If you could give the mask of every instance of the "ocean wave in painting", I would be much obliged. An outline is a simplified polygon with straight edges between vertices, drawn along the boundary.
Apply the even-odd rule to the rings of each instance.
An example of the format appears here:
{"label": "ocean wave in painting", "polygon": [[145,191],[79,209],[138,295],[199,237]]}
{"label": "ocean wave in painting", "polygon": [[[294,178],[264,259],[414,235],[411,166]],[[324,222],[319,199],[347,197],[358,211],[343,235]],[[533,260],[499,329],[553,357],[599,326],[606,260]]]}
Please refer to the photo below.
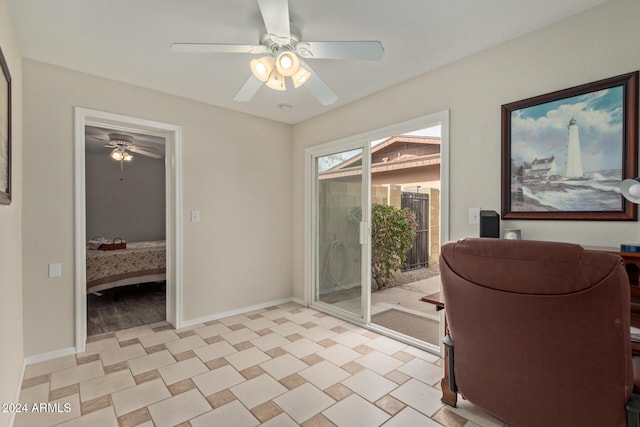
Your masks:
{"label": "ocean wave in painting", "polygon": [[586,173],[583,178],[573,179],[558,177],[551,177],[544,179],[534,179],[524,180],[516,184],[516,191],[520,196],[514,197],[513,210],[522,212],[531,211],[620,211],[623,201],[620,191],[621,177],[621,170],[609,170]]}

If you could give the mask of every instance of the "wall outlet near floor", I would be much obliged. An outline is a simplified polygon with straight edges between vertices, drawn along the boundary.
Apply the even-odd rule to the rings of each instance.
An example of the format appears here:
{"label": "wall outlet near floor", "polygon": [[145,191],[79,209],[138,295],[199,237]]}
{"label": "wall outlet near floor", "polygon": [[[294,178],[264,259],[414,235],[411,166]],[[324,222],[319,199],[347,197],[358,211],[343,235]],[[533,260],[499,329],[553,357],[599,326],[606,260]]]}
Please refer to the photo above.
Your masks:
{"label": "wall outlet near floor", "polygon": [[480,210],[480,208],[469,208],[469,224],[479,224]]}
{"label": "wall outlet near floor", "polygon": [[191,221],[192,223],[199,222],[200,220],[200,215],[199,210],[191,210]]}

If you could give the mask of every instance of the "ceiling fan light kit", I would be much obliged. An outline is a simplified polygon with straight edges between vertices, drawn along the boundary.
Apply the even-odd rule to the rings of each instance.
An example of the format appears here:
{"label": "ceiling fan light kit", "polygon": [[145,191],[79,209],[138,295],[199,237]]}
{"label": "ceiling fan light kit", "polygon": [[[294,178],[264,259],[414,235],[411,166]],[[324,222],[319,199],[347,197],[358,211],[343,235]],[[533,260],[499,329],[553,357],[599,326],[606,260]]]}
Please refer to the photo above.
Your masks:
{"label": "ceiling fan light kit", "polygon": [[301,41],[300,37],[290,23],[288,0],[257,0],[267,32],[260,38],[260,45],[206,43],[175,43],[170,46],[171,50],[177,53],[225,53],[266,54],[268,55],[249,61],[252,74],[236,94],[233,99],[239,102],[249,101],[258,91],[264,82],[269,88],[279,91],[286,91],[286,76],[292,79],[294,88],[299,88],[312,78],[312,82],[305,86],[318,100],[323,105],[331,105],[337,101],[337,96],[321,79],[303,59],[369,60],[376,61],[382,58],[384,50],[380,41]]}

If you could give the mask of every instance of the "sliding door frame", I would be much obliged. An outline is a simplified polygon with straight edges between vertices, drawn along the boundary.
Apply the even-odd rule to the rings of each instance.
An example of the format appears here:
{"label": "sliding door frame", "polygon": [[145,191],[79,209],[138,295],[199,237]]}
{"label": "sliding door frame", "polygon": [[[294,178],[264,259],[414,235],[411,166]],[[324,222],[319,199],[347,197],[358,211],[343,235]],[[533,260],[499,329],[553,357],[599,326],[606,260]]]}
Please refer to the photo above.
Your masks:
{"label": "sliding door frame", "polygon": [[[370,260],[371,248],[370,225],[367,226],[367,257],[363,261],[363,301],[366,305],[363,318],[359,321],[349,318],[336,310],[328,309],[323,305],[313,304],[315,282],[317,274],[316,268],[315,203],[315,159],[323,155],[367,146],[366,152],[363,150],[363,175],[366,174],[363,203],[363,221],[369,224],[370,213],[371,187],[370,149],[372,141],[387,137],[407,133],[441,124],[440,206],[440,244],[449,240],[449,208],[450,204],[449,187],[449,109],[439,112],[419,117],[406,121],[334,141],[310,147],[305,150],[305,226],[304,239],[305,303],[327,313],[353,322],[361,326],[381,333],[436,354],[443,354],[442,343],[438,346],[391,333],[385,328],[370,324],[370,311],[371,289],[364,283],[370,283]],[[441,310],[440,315],[440,338],[444,333],[444,318]]]}

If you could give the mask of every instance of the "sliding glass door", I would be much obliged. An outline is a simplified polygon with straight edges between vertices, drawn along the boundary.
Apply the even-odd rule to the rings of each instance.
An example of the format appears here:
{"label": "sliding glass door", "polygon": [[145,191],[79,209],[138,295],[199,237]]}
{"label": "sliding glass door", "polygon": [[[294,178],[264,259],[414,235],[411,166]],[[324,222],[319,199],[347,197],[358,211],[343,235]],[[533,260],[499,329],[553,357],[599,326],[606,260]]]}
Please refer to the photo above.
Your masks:
{"label": "sliding glass door", "polygon": [[369,175],[367,170],[369,162],[369,148],[363,144],[352,149],[328,152],[312,155],[313,178],[313,229],[312,233],[314,257],[313,261],[314,281],[312,305],[336,315],[363,323],[368,322],[368,310],[370,274],[369,263],[369,229],[368,225],[369,209]]}

